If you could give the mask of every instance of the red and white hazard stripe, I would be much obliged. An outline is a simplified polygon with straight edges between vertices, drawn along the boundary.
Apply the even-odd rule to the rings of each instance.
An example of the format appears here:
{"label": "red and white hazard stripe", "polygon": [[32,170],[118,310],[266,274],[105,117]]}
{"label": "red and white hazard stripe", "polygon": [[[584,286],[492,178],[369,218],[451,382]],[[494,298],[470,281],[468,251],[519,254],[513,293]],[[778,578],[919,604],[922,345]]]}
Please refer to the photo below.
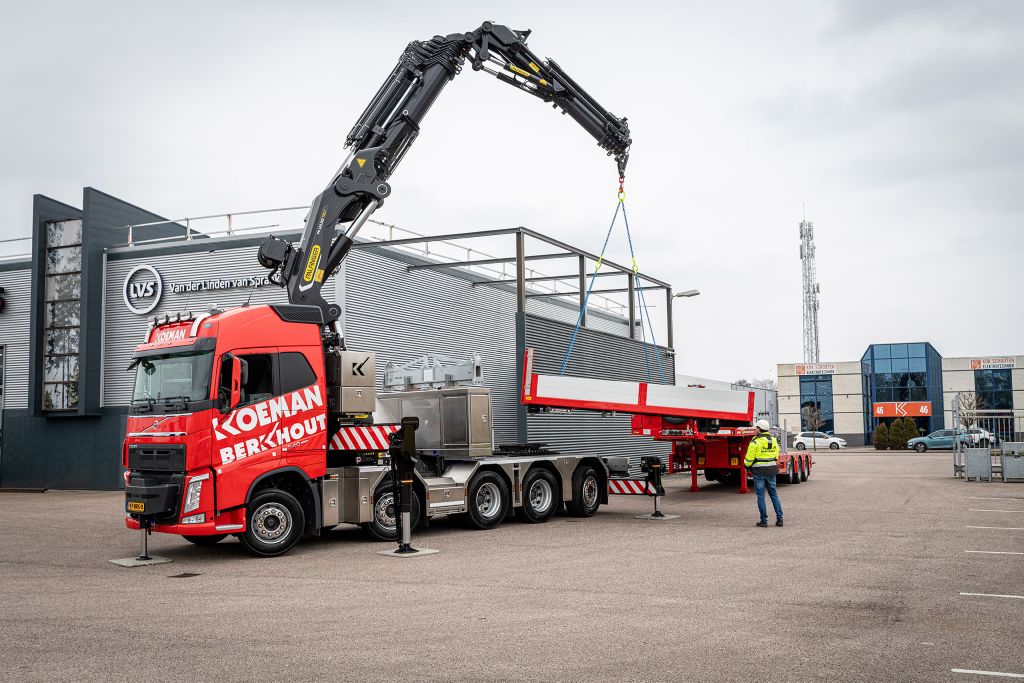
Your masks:
{"label": "red and white hazard stripe", "polygon": [[639,495],[655,495],[656,491],[645,479],[609,479],[608,484],[608,494]]}
{"label": "red and white hazard stripe", "polygon": [[353,426],[341,427],[331,440],[331,448],[337,450],[364,450],[383,451],[389,448],[389,435],[397,431],[401,427],[397,425],[371,425],[369,426]]}

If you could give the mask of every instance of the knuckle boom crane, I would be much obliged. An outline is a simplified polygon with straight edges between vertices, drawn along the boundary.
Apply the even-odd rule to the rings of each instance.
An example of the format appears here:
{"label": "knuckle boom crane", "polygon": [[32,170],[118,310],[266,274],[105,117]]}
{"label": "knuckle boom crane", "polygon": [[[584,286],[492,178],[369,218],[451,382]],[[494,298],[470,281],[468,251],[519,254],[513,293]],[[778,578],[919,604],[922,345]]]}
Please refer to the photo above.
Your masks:
{"label": "knuckle boom crane", "polygon": [[[351,150],[324,190],[313,199],[298,247],[272,235],[259,247],[259,263],[271,270],[269,280],[287,289],[291,304],[319,307],[323,325],[330,325],[340,317],[340,307],[325,301],[321,295],[322,282],[333,274],[348,253],[359,230],[392,191],[387,181],[419,134],[421,122],[447,83],[460,73],[467,58],[473,69],[489,73],[502,81],[552,104],[580,124],[616,162],[620,177],[624,175],[631,141],[627,120],[612,115],[570,77],[554,60],[538,58],[525,43],[531,31],[519,31],[486,21],[474,31],[410,42],[392,71],[346,138],[345,148]],[[342,234],[334,235],[337,224],[350,223]]]}

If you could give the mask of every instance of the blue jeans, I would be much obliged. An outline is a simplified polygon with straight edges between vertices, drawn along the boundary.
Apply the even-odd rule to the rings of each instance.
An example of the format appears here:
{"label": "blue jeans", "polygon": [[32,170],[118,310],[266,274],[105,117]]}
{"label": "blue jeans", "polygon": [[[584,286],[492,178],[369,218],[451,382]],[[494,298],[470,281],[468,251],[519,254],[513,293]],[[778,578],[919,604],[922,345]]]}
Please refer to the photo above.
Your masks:
{"label": "blue jeans", "polygon": [[767,522],[767,512],[765,500],[765,493],[766,487],[771,500],[777,520],[783,520],[783,513],[781,503],[777,493],[776,484],[776,474],[774,470],[763,473],[758,472],[759,468],[751,470],[757,499],[757,504],[761,522]]}

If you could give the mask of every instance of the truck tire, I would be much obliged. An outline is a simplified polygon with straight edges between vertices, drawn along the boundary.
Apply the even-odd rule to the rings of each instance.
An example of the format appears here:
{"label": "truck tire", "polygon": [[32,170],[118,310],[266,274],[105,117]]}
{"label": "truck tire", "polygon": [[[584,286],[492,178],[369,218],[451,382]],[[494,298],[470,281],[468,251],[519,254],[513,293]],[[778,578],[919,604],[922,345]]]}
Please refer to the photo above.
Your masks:
{"label": "truck tire", "polygon": [[522,490],[523,494],[522,519],[529,523],[542,523],[547,521],[555,512],[559,502],[557,480],[549,471],[535,466],[527,474],[523,481]]}
{"label": "truck tire", "polygon": [[812,462],[810,458],[805,461],[805,467],[803,480],[806,481],[811,476]]}
{"label": "truck tire", "polygon": [[190,543],[200,546],[211,546],[215,545],[226,538],[227,534],[221,534],[217,535],[201,535],[197,536],[189,535],[184,535],[183,538]]}
{"label": "truck tire", "polygon": [[247,505],[247,529],[239,538],[247,551],[256,556],[267,557],[277,556],[285,553],[295,545],[303,533],[305,522],[302,506],[293,495],[285,491],[271,488],[258,492]]}
{"label": "truck tire", "polygon": [[[377,487],[373,500],[373,520],[361,525],[364,530],[377,540],[386,541],[397,541],[397,507],[395,503],[391,481],[386,481]],[[413,531],[418,527],[422,514],[422,506],[418,492],[414,488],[411,513]]]}
{"label": "truck tire", "polygon": [[794,484],[794,464],[795,458],[790,458],[788,462],[785,477],[785,484]]}
{"label": "truck tire", "polygon": [[588,517],[594,515],[600,505],[600,479],[595,469],[590,466],[582,465],[575,470],[572,479],[573,499],[567,502],[567,509],[571,515],[579,517]]}
{"label": "truck tire", "polygon": [[799,459],[795,458],[791,460],[793,468],[793,475],[790,483],[797,484],[802,481],[801,476],[801,468]]}
{"label": "truck tire", "polygon": [[485,470],[477,473],[471,481],[468,489],[466,521],[471,528],[483,530],[492,528],[501,522],[508,513],[509,505],[509,492],[505,480],[497,473]]}
{"label": "truck tire", "polygon": [[704,477],[706,481],[711,482],[718,480],[718,474],[717,470],[711,469],[712,470],[706,469],[704,471]]}
{"label": "truck tire", "polygon": [[800,481],[802,482],[807,480],[809,476],[809,464],[806,459],[801,459],[800,464]]}

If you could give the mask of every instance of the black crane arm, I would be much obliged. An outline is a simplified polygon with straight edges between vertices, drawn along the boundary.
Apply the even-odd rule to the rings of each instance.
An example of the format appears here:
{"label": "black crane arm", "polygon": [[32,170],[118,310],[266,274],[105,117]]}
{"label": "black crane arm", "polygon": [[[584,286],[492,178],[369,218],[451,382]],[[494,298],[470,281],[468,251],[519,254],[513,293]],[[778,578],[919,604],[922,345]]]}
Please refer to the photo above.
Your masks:
{"label": "black crane arm", "polygon": [[[326,302],[320,293],[323,282],[333,274],[347,254],[359,229],[392,191],[387,181],[419,133],[420,123],[446,84],[460,73],[467,57],[475,70],[483,70],[512,85],[539,98],[568,114],[596,139],[599,146],[616,159],[620,177],[624,175],[631,141],[627,120],[612,115],[574,81],[552,60],[541,60],[525,44],[530,33],[487,22],[471,33],[447,35],[409,43],[393,70],[348,135],[345,147],[351,151],[326,188],[312,202],[301,241],[297,247],[271,235],[259,246],[259,262],[271,270],[270,280],[288,289],[290,303],[319,306],[326,324],[339,318],[340,307]],[[335,237],[335,227],[342,222],[350,223],[344,233]]]}

